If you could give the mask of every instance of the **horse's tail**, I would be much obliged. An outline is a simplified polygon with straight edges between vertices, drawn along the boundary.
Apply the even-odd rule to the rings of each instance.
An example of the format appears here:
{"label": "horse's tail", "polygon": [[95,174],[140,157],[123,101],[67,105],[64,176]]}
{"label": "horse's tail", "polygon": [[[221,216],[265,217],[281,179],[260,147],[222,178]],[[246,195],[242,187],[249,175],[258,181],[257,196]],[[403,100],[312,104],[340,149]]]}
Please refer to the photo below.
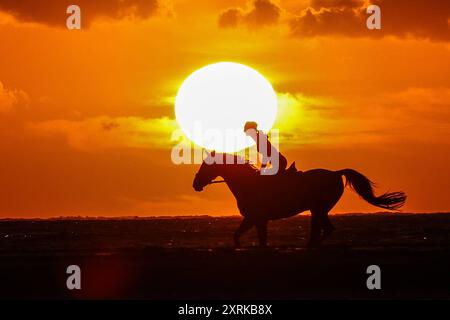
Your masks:
{"label": "horse's tail", "polygon": [[365,200],[369,203],[375,206],[386,209],[393,210],[397,210],[404,205],[407,197],[404,192],[399,192],[385,193],[379,196],[375,196],[373,188],[375,184],[362,174],[352,169],[344,169],[336,172],[339,174],[345,176],[346,180],[346,185],[349,184],[352,189]]}

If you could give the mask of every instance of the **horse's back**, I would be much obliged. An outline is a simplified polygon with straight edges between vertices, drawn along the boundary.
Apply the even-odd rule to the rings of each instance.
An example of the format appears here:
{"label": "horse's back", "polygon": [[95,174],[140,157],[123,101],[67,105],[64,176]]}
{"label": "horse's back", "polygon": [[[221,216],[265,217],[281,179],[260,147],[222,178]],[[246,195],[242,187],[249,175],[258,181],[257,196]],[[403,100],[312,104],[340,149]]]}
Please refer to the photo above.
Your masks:
{"label": "horse's back", "polygon": [[312,175],[316,176],[316,175],[320,176],[325,175],[337,175],[336,171],[332,171],[327,169],[317,168],[315,169],[313,169],[302,172],[298,172],[298,173],[306,175]]}
{"label": "horse's back", "polygon": [[325,202],[334,202],[334,200],[340,198],[343,192],[344,187],[341,175],[334,171],[323,169],[314,169],[297,173],[296,178],[291,180],[285,187],[281,187],[286,193],[286,202],[281,206],[288,210],[281,210],[285,212],[277,216],[287,217],[291,216],[310,209]]}
{"label": "horse's back", "polygon": [[324,183],[324,182],[333,181],[333,182],[340,179],[342,180],[341,175],[334,171],[329,170],[325,169],[313,169],[306,171],[297,173],[299,178],[299,179],[303,179],[309,182]]}

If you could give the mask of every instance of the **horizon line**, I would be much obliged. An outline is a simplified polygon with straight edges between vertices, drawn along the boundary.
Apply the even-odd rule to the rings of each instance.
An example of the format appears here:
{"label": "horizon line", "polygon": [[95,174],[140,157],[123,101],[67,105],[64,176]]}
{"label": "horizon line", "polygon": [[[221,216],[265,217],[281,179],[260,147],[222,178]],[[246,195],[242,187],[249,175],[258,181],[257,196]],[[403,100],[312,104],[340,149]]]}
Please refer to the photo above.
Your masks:
{"label": "horizon line", "polygon": [[[135,220],[168,219],[184,219],[217,218],[221,219],[226,218],[238,218],[243,217],[239,214],[227,215],[220,215],[216,216],[212,215],[203,214],[201,215],[155,215],[143,216],[137,215],[115,216],[80,216],[82,215],[74,216],[63,216],[41,217],[10,217],[0,218],[0,222],[7,221],[48,220]],[[379,211],[374,212],[357,212],[335,213],[330,214],[338,216],[344,215],[349,216],[364,215],[418,215],[441,214],[450,214],[450,212],[446,211],[422,212],[401,212]],[[299,215],[295,219],[304,216],[310,216],[309,211],[308,213]]]}

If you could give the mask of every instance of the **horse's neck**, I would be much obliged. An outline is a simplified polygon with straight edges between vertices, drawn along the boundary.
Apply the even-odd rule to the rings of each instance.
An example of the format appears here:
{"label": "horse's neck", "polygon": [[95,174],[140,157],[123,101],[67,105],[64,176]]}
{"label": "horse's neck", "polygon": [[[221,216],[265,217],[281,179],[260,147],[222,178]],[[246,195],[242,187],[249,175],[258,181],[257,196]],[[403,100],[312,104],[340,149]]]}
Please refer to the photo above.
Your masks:
{"label": "horse's neck", "polygon": [[244,171],[244,167],[240,170],[235,170],[231,167],[227,168],[224,167],[220,174],[224,180],[227,184],[234,196],[237,198],[244,193],[247,188],[248,190],[248,184],[250,177],[251,179],[252,172],[248,171]]}

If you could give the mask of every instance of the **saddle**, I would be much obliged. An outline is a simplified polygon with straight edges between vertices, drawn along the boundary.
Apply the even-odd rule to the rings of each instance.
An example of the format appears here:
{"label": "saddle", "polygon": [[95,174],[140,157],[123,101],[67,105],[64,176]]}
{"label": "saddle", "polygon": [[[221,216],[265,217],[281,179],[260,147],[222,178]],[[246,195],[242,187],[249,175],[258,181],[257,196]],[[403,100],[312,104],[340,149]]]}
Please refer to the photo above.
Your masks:
{"label": "saddle", "polygon": [[275,175],[262,175],[263,179],[275,179],[277,180],[281,178],[285,178],[297,176],[297,173],[301,173],[301,171],[298,171],[295,164],[295,160],[286,170]]}

